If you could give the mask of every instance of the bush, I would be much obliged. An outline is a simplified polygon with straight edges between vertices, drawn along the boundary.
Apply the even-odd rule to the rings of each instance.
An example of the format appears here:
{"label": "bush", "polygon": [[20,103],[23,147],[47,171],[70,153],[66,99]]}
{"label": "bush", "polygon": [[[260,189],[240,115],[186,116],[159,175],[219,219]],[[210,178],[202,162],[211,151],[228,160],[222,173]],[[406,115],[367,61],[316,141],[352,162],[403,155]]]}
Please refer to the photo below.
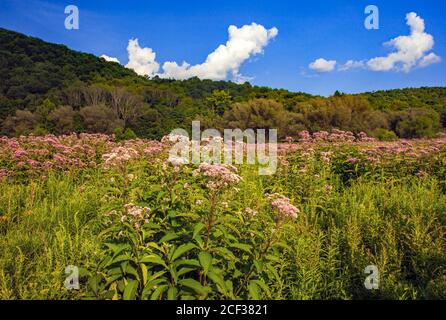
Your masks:
{"label": "bush", "polygon": [[115,135],[116,140],[119,141],[129,140],[136,139],[137,137],[137,136],[132,129],[128,128],[124,129],[126,130],[124,132],[123,129],[119,127],[120,128],[116,128],[114,133]]}
{"label": "bush", "polygon": [[397,135],[393,131],[382,128],[377,128],[379,129],[375,130],[374,136],[381,141],[394,141],[398,139]]}
{"label": "bush", "polygon": [[396,131],[400,137],[405,138],[410,138],[433,137],[438,132],[441,126],[440,123],[440,118],[439,114],[435,111],[426,109],[412,109],[403,120],[398,123],[396,127]]}

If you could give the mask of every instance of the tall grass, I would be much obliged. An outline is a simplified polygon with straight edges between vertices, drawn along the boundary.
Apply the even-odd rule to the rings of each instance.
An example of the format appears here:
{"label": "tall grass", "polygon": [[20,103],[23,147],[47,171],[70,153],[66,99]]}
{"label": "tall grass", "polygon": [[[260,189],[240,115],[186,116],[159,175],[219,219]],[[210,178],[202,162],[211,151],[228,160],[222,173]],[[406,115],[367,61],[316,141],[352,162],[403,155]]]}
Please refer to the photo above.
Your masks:
{"label": "tall grass", "polygon": [[[446,196],[435,177],[419,178],[415,176],[399,177],[368,176],[356,177],[347,184],[335,173],[318,162],[307,164],[306,172],[299,172],[292,166],[281,168],[277,175],[270,177],[259,177],[254,170],[244,166],[241,171],[244,180],[238,185],[239,191],[225,201],[230,202],[230,210],[240,211],[247,207],[261,210],[265,204],[265,193],[279,192],[289,197],[299,208],[301,212],[296,220],[286,225],[281,234],[284,245],[274,263],[275,280],[268,283],[272,299],[403,299],[446,298]],[[108,172],[89,170],[61,174],[53,171],[43,177],[24,180],[9,179],[0,183],[0,215],[4,217],[0,223],[0,299],[76,299],[88,296],[88,285],[82,280],[80,290],[66,290],[63,285],[65,266],[75,265],[87,270],[95,270],[104,255],[99,218],[115,204],[123,204],[123,197],[118,188],[113,187]],[[136,181],[129,193],[132,201],[147,201],[147,194],[161,192],[152,186],[159,178],[159,173],[141,163],[133,169]],[[364,268],[369,265],[377,265],[380,274],[379,290],[367,290],[364,286],[365,275]],[[191,192],[184,197],[188,203],[195,202],[201,195]]]}

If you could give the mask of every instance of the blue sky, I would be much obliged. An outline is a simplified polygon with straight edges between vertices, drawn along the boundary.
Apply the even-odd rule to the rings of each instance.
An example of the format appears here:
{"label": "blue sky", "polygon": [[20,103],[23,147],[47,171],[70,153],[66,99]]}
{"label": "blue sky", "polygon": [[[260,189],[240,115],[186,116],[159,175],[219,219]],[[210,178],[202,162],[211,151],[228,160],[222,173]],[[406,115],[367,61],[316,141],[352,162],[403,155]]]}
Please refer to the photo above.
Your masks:
{"label": "blue sky", "polygon": [[[175,61],[180,65],[184,60],[193,65],[204,63],[208,55],[228,40],[228,26],[233,25],[239,28],[254,22],[268,29],[277,28],[279,33],[262,46],[263,54],[253,54],[239,65],[238,72],[244,76],[253,78],[250,82],[254,84],[324,95],[332,94],[336,90],[350,93],[394,88],[428,86],[446,86],[446,2],[442,0],[361,1],[357,0],[324,1],[320,0],[304,1],[248,1],[244,0],[144,1],[38,1],[0,0],[0,27],[6,28],[41,38],[46,41],[64,44],[75,50],[92,53],[99,56],[103,54],[117,58],[125,65],[128,60],[127,46],[129,39],[138,38],[140,46],[152,49],[161,68],[165,61]],[[423,54],[434,53],[436,58],[441,57],[441,61],[423,68],[415,66],[406,72],[400,70],[374,71],[369,68],[359,68],[339,72],[338,67],[349,60],[366,62],[375,57],[385,57],[395,49],[382,44],[396,37],[411,34],[405,18],[408,12],[414,12],[425,21],[425,33],[433,37],[435,45]],[[364,27],[365,7],[371,4],[378,6],[380,13],[380,30],[368,30]],[[64,23],[66,16],[64,7],[71,4],[76,5],[80,12],[80,30],[65,30]],[[337,68],[331,72],[315,72],[308,65],[319,58],[337,61]]]}

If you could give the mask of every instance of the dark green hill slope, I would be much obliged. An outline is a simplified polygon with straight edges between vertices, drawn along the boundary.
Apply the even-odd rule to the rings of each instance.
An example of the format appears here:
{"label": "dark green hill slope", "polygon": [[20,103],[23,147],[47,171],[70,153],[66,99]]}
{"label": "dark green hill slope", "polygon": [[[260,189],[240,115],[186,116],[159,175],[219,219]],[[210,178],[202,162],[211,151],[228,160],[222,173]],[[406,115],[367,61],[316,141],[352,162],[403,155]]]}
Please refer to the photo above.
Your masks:
{"label": "dark green hill slope", "polygon": [[[0,28],[0,111],[1,133],[11,135],[48,132],[61,133],[74,131],[111,132],[118,128],[131,129],[140,136],[156,138],[176,127],[189,128],[193,119],[200,119],[205,127],[223,128],[237,126],[242,128],[278,127],[281,135],[295,136],[299,130],[328,130],[334,127],[346,130],[363,131],[373,134],[381,129],[394,131],[401,136],[411,137],[431,135],[446,125],[446,88],[418,88],[383,91],[353,95],[337,94],[333,97],[325,98],[299,92],[295,93],[287,90],[253,86],[248,83],[238,84],[228,81],[214,81],[195,78],[181,81],[157,78],[147,79],[116,63],[108,62],[93,55],[74,51],[62,45],[53,44],[12,31]],[[99,126],[94,123],[106,121],[110,126]]]}

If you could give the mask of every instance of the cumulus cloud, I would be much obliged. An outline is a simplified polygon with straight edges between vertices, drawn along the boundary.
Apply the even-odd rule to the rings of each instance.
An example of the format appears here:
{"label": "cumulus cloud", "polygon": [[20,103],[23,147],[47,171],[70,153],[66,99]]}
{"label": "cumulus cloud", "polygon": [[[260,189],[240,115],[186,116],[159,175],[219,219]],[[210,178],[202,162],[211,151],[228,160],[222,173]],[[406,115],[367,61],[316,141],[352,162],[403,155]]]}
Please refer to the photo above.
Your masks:
{"label": "cumulus cloud", "polygon": [[328,60],[321,58],[320,58],[309,64],[309,68],[317,72],[321,73],[330,72],[334,70],[337,63],[335,60]]}
{"label": "cumulus cloud", "polygon": [[[278,35],[278,29],[274,27],[270,29],[267,29],[261,25],[253,23],[239,28],[233,25],[229,26],[228,31],[228,39],[226,44],[221,44],[213,52],[208,55],[206,60],[200,64],[194,65],[184,62],[180,65],[176,62],[168,61],[163,64],[160,73],[160,65],[156,60],[156,53],[150,48],[142,48],[139,44],[138,39],[133,39],[129,40],[127,49],[128,53],[128,62],[125,67],[133,70],[139,75],[151,77],[156,75],[164,78],[185,79],[193,77],[197,77],[202,79],[221,80],[226,80],[230,74],[232,80],[236,82],[241,83],[254,79],[243,75],[239,73],[241,65],[247,60],[258,54],[262,53],[267,44]],[[108,61],[112,61],[120,63],[118,59],[105,55],[100,56]]]}
{"label": "cumulus cloud", "polygon": [[127,49],[128,53],[128,62],[126,66],[127,68],[132,69],[138,74],[144,76],[152,76],[156,74],[159,70],[159,63],[156,62],[156,53],[150,48],[141,48],[139,44],[138,39],[131,39],[128,43]]}
{"label": "cumulus cloud", "polygon": [[239,74],[239,70],[242,64],[251,57],[261,53],[271,40],[277,36],[278,32],[277,28],[266,29],[264,26],[254,23],[242,26],[240,29],[233,25],[229,26],[228,31],[229,38],[225,45],[221,44],[218,48],[208,55],[206,61],[200,64],[192,65],[184,62],[180,65],[175,62],[168,61],[163,64],[163,72],[159,75],[166,78],[185,79],[195,76],[202,79],[225,80],[230,73],[235,81],[242,82],[249,79]]}
{"label": "cumulus cloud", "polygon": [[120,63],[120,62],[117,58],[108,56],[104,54],[105,55],[101,55],[100,57],[107,61],[112,62]]}
{"label": "cumulus cloud", "polygon": [[395,70],[409,72],[421,62],[426,63],[438,62],[438,59],[427,53],[434,47],[434,40],[433,36],[425,32],[425,21],[415,13],[411,12],[406,15],[407,24],[410,28],[411,32],[409,36],[400,36],[389,41],[386,45],[393,47],[397,50],[384,57],[378,57],[371,59],[367,62],[367,66],[374,71],[388,71]]}
{"label": "cumulus cloud", "polygon": [[[425,32],[425,21],[414,12],[406,14],[406,22],[410,29],[410,34],[399,36],[383,44],[390,47],[394,50],[386,56],[382,56],[360,61],[350,60],[338,67],[338,71],[345,71],[355,69],[367,69],[373,71],[387,72],[388,71],[402,71],[407,73],[416,67],[425,67],[441,61],[441,58],[431,51],[434,46],[434,40],[433,36]],[[321,58],[310,64],[310,68],[319,72],[327,72],[334,71],[336,64],[334,60],[330,61]]]}
{"label": "cumulus cloud", "polygon": [[426,67],[432,64],[438,63],[441,62],[441,57],[440,57],[434,53],[430,53],[422,58],[419,64],[420,67]]}
{"label": "cumulus cloud", "polygon": [[338,69],[340,71],[346,71],[354,69],[361,69],[365,67],[365,62],[363,61],[359,61],[349,60],[344,64],[339,66]]}

